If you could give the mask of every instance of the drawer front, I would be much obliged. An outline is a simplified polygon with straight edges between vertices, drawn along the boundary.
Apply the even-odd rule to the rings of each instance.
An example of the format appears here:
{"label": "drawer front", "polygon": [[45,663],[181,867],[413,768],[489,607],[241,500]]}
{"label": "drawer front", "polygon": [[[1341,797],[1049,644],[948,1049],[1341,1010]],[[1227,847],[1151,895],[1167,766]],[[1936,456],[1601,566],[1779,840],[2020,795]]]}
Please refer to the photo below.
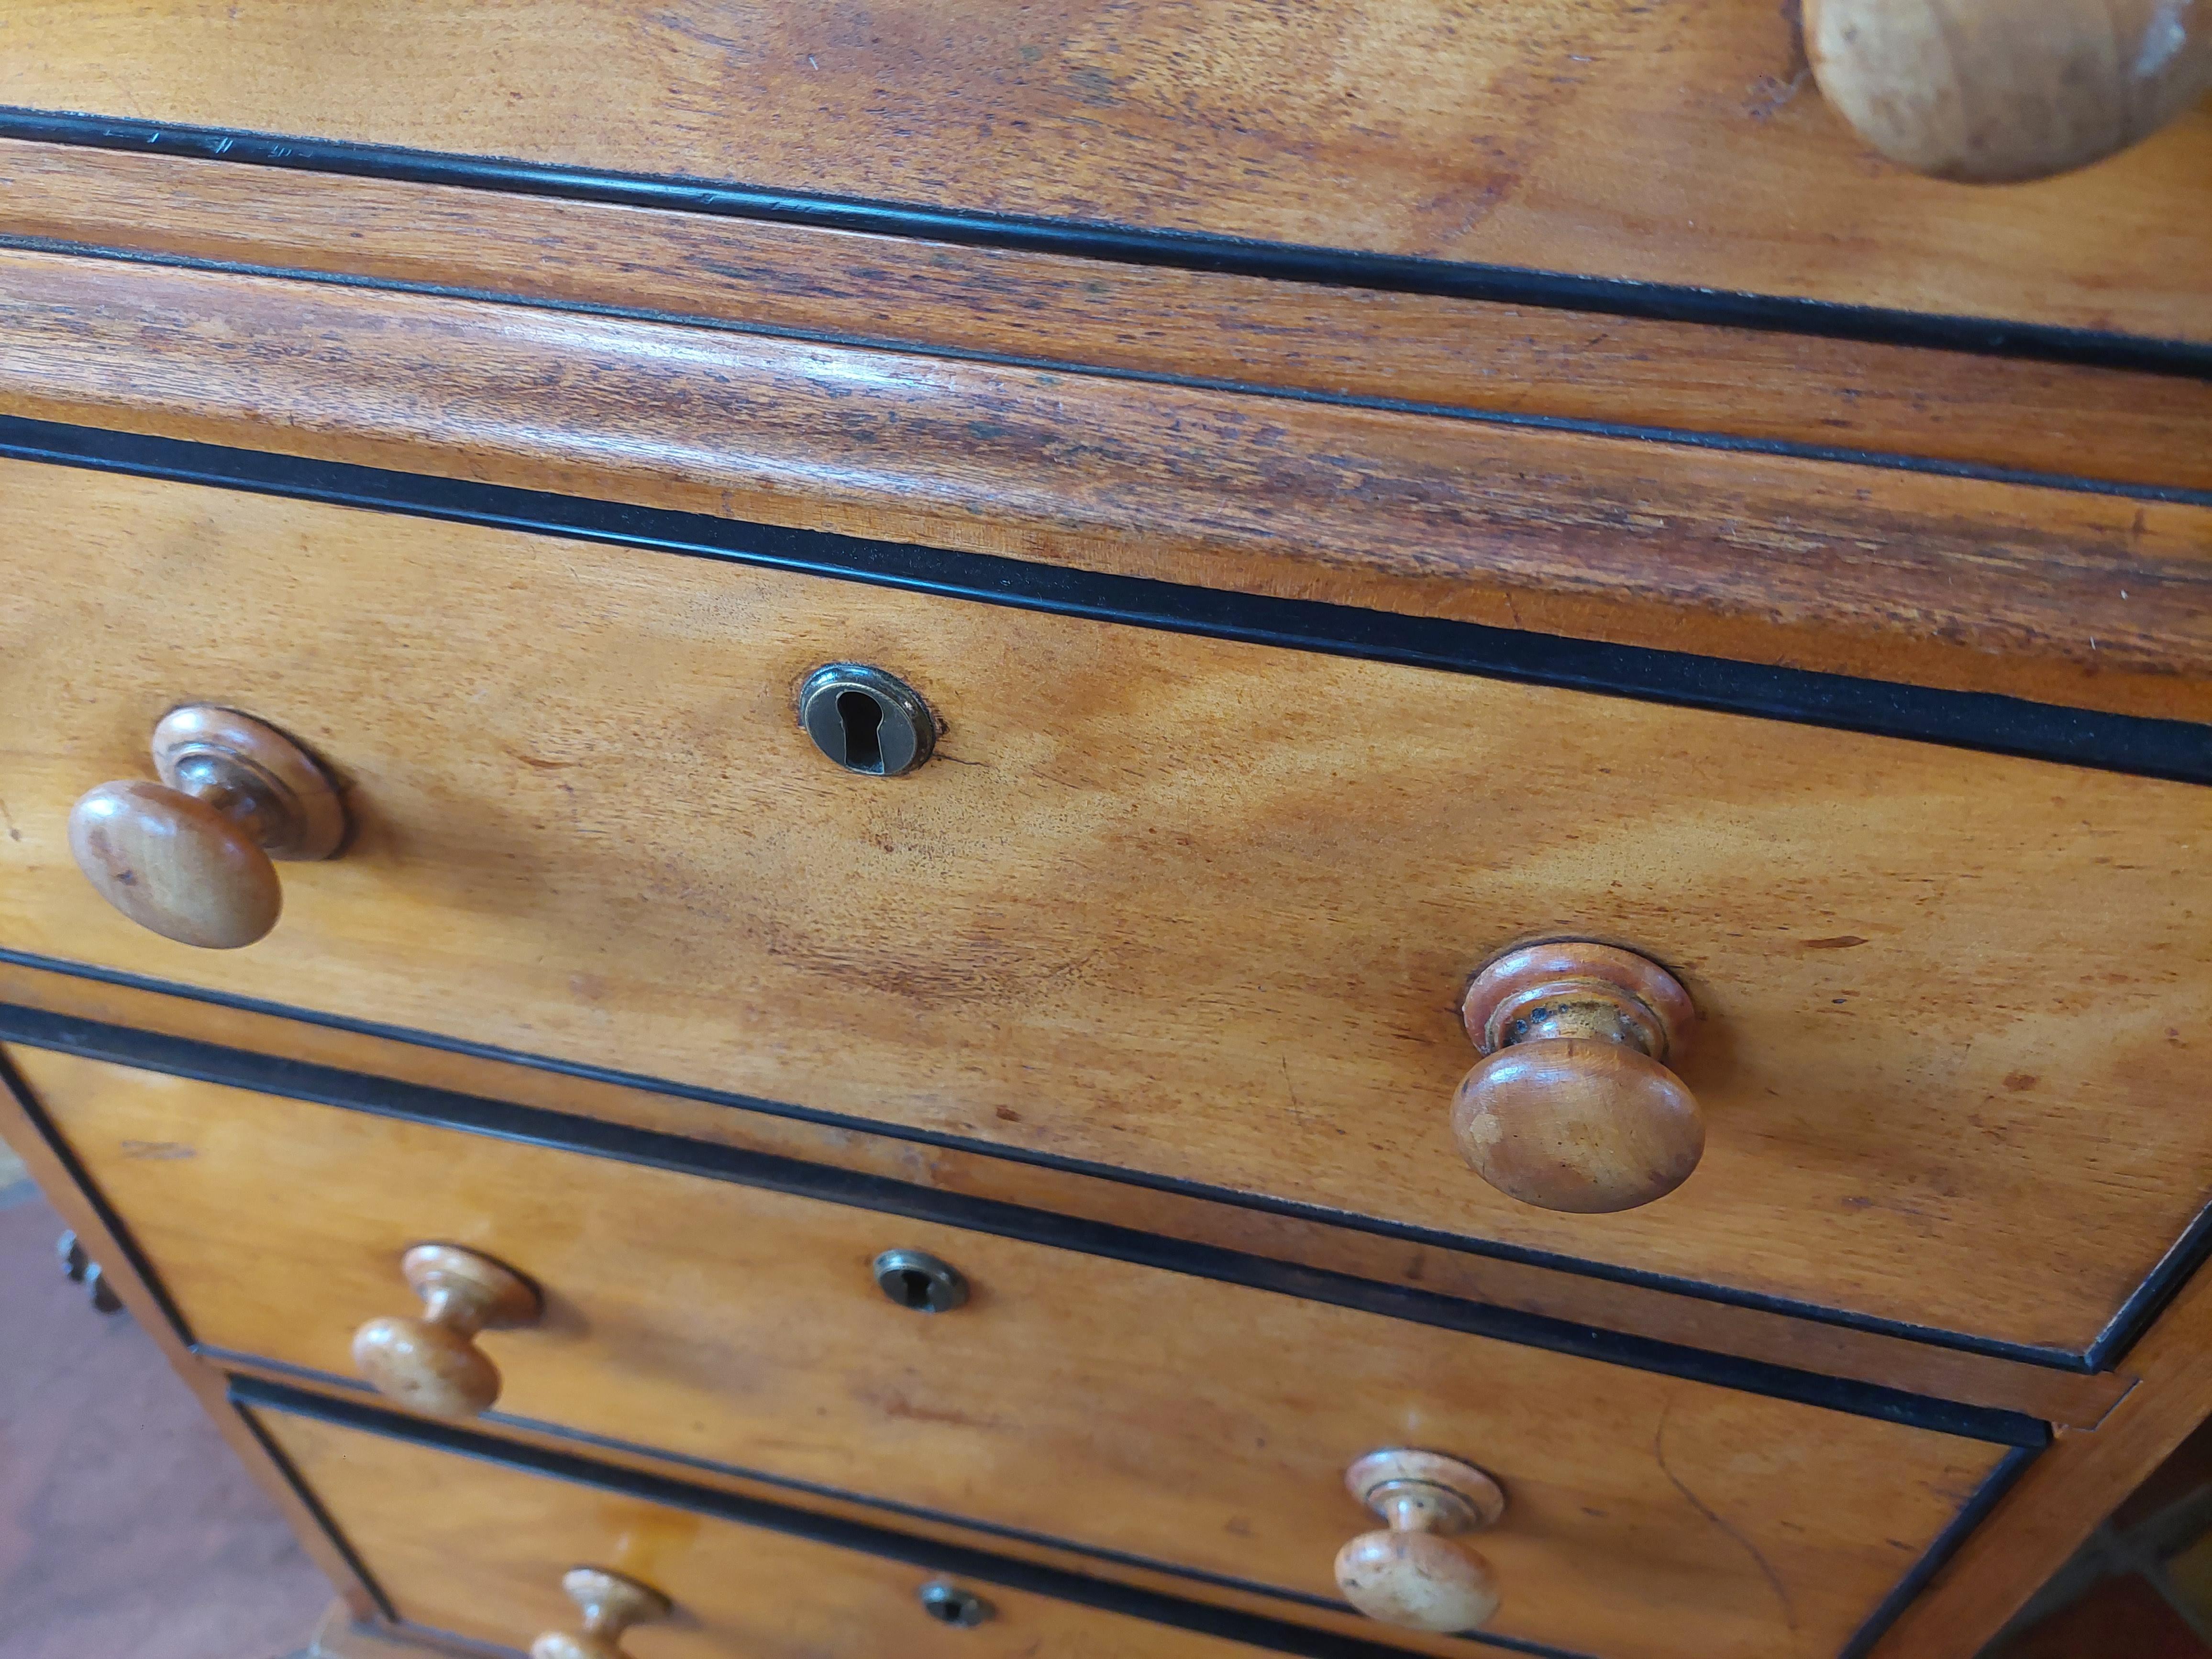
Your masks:
{"label": "drawer front", "polygon": [[[13,720],[0,850],[0,944],[215,990],[823,1111],[2010,1342],[2084,1348],[2204,1204],[2212,1118],[2191,1110],[2212,1001],[2204,789],[1912,744],[896,592],[820,578],[29,464],[0,466],[12,592],[0,619],[0,696]],[[1618,942],[1673,968],[1704,1020],[1682,1072],[1709,1123],[1704,1164],[1672,1197],[1611,1217],[1559,1214],[1510,1200],[1470,1172],[1454,1146],[1452,1093],[1474,1058],[1455,1006],[1473,970],[1516,940],[1564,935]],[[344,779],[355,834],[339,859],[283,866],[284,915],[270,938],[244,951],[193,950],[139,930],[100,901],[69,857],[70,805],[103,780],[147,776],[152,726],[185,700],[240,708],[309,743]],[[937,759],[896,780],[851,775],[817,753],[793,713],[808,672],[838,659],[880,664],[921,690],[945,724]]]}
{"label": "drawer front", "polygon": [[[1504,1522],[1480,1540],[1506,1592],[1498,1632],[1621,1659],[1767,1659],[1836,1652],[2000,1462],[2001,1447],[1022,1241],[659,1169],[19,1048],[15,1057],[61,1135],[125,1223],[198,1342],[323,1373],[349,1373],[352,1331],[369,1316],[410,1312],[399,1255],[422,1240],[468,1246],[532,1276],[547,1297],[542,1324],[478,1339],[505,1377],[499,1414],[1333,1601],[1335,1551],[1374,1523],[1343,1490],[1344,1469],[1371,1449],[1407,1443],[1450,1451],[1492,1472],[1510,1495]],[[926,1251],[965,1275],[970,1301],[942,1316],[911,1312],[878,1291],[871,1264],[887,1248]]]}
{"label": "drawer front", "polygon": [[[793,1659],[898,1655],[926,1659],[1255,1659],[1258,1649],[997,1585],[957,1583],[901,1562],[490,1461],[265,1407],[252,1412],[404,1623],[511,1650],[527,1650],[540,1633],[581,1629],[577,1608],[562,1591],[563,1575],[581,1565],[622,1575],[667,1597],[671,1614],[626,1632],[622,1647],[636,1659]],[[939,1583],[981,1595],[990,1613],[973,1627],[948,1626],[925,1612],[921,1592]]]}
{"label": "drawer front", "polygon": [[[1626,0],[1468,8],[1443,0],[1328,0],[1289,12],[1248,0],[1051,7],[989,32],[945,0],[836,10],[776,0],[731,14],[705,1],[509,0],[410,18],[369,54],[327,7],[233,15],[223,1],[11,0],[9,100],[24,106],[721,180],[757,187],[1346,249],[2203,340],[2212,193],[2202,161],[2212,123],[2202,112],[2094,170],[2014,187],[1975,190],[1910,174],[1875,157],[1813,85],[1796,14],[1761,0],[1657,8]],[[1981,138],[2003,133],[2006,94],[2034,108],[2024,52],[1996,69],[1999,90],[1966,95]],[[2081,62],[2153,60],[2153,36],[2085,45]],[[2184,8],[2154,44],[2160,62],[2188,28]],[[2084,134],[2137,121],[2068,111]],[[1940,93],[1899,89],[1899,108]]]}

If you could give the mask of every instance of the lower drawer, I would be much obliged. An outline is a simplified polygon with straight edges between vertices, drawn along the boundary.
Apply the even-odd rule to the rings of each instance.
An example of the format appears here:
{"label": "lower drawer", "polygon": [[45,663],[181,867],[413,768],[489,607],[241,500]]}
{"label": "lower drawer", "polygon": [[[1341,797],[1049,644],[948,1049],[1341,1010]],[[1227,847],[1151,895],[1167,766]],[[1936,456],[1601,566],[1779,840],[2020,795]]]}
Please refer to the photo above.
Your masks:
{"label": "lower drawer", "polygon": [[990,1583],[950,1579],[912,1565],[515,1467],[264,1407],[250,1413],[283,1455],[400,1621],[422,1630],[526,1651],[540,1634],[584,1628],[562,1580],[578,1566],[616,1573],[665,1597],[668,1613],[623,1634],[622,1647],[635,1659],[824,1659],[895,1655],[909,1659],[1255,1659],[1253,1647]]}
{"label": "lower drawer", "polygon": [[[1611,1659],[1823,1659],[1846,1647],[2003,1463],[2004,1447],[1947,1433],[897,1212],[905,1189],[839,1188],[842,1201],[535,1144],[576,1125],[553,1114],[514,1114],[499,1136],[264,1094],[27,1048],[15,1058],[81,1169],[117,1211],[197,1340],[234,1355],[330,1376],[350,1372],[352,1332],[367,1317],[414,1310],[398,1266],[410,1245],[434,1240],[481,1252],[536,1279],[546,1296],[541,1321],[480,1338],[504,1378],[493,1419],[584,1437],[737,1478],[796,1484],[1273,1592],[1286,1607],[1340,1605],[1330,1564],[1342,1543],[1376,1523],[1344,1489],[1346,1466],[1379,1447],[1425,1447],[1477,1463],[1504,1486],[1507,1512],[1479,1541],[1505,1594],[1490,1634]],[[941,1316],[908,1312],[879,1292],[871,1263],[887,1247],[927,1252],[967,1275],[970,1300]],[[640,1156],[704,1155],[672,1138]]]}

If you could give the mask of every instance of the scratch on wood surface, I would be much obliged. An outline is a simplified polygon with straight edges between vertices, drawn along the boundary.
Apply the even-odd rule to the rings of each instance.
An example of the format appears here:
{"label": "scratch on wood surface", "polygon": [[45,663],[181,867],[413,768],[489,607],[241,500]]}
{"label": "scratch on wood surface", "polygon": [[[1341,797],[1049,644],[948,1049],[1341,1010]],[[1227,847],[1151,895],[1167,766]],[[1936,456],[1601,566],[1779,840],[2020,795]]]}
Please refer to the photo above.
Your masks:
{"label": "scratch on wood surface", "polygon": [[1653,1450],[1658,1467],[1671,1484],[1693,1508],[1749,1554],[1780,1601],[1788,1629],[1797,1629],[1796,1616],[1786,1585],[1770,1562],[1751,1540],[1698,1498],[1668,1464],[1664,1450],[1664,1432],[1672,1406],[1671,1400],[1662,1410],[1655,1431]]}

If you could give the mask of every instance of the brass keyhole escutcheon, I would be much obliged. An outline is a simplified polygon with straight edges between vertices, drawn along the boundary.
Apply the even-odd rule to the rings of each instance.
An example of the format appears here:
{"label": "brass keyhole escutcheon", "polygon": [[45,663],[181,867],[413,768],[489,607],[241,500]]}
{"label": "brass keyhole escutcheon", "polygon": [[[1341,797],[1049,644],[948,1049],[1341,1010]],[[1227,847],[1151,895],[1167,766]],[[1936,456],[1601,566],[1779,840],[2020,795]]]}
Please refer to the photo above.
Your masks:
{"label": "brass keyhole escutcheon", "polygon": [[799,690],[799,708],[801,723],[823,755],[850,772],[892,778],[915,770],[929,759],[937,738],[937,723],[920,696],[908,684],[879,669],[856,663],[828,664],[810,675]]}

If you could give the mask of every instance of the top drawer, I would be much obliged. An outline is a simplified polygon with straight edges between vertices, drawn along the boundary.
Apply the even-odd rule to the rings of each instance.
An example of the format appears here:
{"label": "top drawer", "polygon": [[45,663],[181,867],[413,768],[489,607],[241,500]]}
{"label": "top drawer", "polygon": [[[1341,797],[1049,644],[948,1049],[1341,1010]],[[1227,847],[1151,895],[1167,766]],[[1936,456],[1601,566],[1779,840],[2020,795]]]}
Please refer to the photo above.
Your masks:
{"label": "top drawer", "polygon": [[[15,551],[0,633],[0,699],[12,714],[0,864],[0,944],[228,993],[1166,1180],[1426,1228],[1478,1248],[1522,1247],[1976,1337],[2077,1352],[2093,1340],[2203,1204],[2212,1119],[2191,1109],[2208,1009],[2202,789],[1915,744],[927,598],[720,563],[15,463],[0,469],[0,538]],[[1450,1133],[1452,1091],[1474,1059],[1454,1006],[1471,971],[1516,939],[1563,935],[1619,940],[1674,969],[1705,1021],[1684,1073],[1710,1123],[1703,1167],[1672,1197],[1611,1217],[1558,1214],[1507,1200],[1468,1171]],[[315,746],[346,779],[356,836],[336,861],[285,866],[286,915],[265,942],[234,953],[173,945],[110,912],[70,864],[64,826],[76,796],[104,779],[144,776],[153,723],[185,700],[246,708]],[[939,757],[903,779],[854,777],[824,761],[793,718],[794,690],[817,665],[878,662],[921,689],[945,724]]]}
{"label": "top drawer", "polygon": [[[808,191],[957,211],[1088,222],[1053,228],[963,222],[956,234],[1127,254],[1133,228],[1152,258],[1267,267],[1249,245],[1193,249],[1190,234],[1530,270],[1518,281],[1492,271],[1391,269],[1388,281],[1613,308],[1624,295],[1549,272],[2204,341],[2212,337],[2202,276],[2212,260],[2212,120],[2202,111],[2094,171],[2016,187],[1977,190],[1911,175],[1875,157],[1812,86],[1792,7],[1760,0],[1658,6],[1623,0],[1468,6],[1447,0],[1334,0],[1289,9],[1256,0],[1032,6],[989,14],[947,0],[830,6],[775,0],[737,9],[702,0],[514,0],[395,10],[364,51],[362,20],[341,8],[235,8],[224,0],[17,0],[9,7],[8,100],[16,105],[739,184],[720,209],[803,216]],[[944,235],[942,222],[822,205],[813,217]],[[1374,265],[1310,257],[1300,268],[1358,283]],[[1711,311],[1709,296],[1644,293],[1628,303]],[[410,160],[350,150],[337,165],[406,170]],[[2044,3],[2105,23],[2104,8]]]}

